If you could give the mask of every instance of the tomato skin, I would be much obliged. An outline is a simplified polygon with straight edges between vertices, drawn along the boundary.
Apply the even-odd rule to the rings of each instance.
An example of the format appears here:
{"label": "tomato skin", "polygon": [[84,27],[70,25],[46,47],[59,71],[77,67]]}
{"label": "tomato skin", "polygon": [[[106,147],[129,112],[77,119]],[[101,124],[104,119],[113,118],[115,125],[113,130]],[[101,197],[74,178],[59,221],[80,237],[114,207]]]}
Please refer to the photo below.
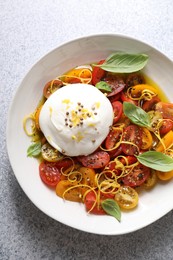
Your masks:
{"label": "tomato skin", "polygon": [[161,113],[164,119],[168,119],[173,120],[173,104],[169,103],[168,103],[161,102],[157,103],[155,107],[156,111],[162,112]]}
{"label": "tomato skin", "polygon": [[[114,195],[112,194],[105,194],[101,193],[100,196],[100,201],[99,205],[97,202],[96,205],[94,207],[93,206],[96,200],[96,196],[95,192],[91,190],[91,191],[88,192],[85,198],[84,202],[86,209],[87,212],[98,215],[103,215],[107,214],[103,209],[101,206],[101,202],[109,198],[112,199],[114,198]],[[91,211],[92,206],[93,208],[92,210]]]}
{"label": "tomato skin", "polygon": [[61,173],[57,167],[56,168],[56,163],[52,163],[43,161],[39,166],[39,172],[41,180],[47,185],[51,187],[55,187],[57,185],[61,178]]}
{"label": "tomato skin", "polygon": [[105,166],[109,163],[110,159],[110,157],[108,153],[104,151],[97,151],[99,152],[95,152],[87,156],[79,156],[78,159],[83,165],[83,166],[93,169],[97,169],[101,168]]}
{"label": "tomato skin", "polygon": [[129,97],[127,95],[123,90],[121,93],[120,99],[121,97],[122,102],[129,102],[135,105],[137,105],[137,101],[133,100]]}
{"label": "tomato skin", "polygon": [[55,164],[56,166],[60,171],[61,169],[65,170],[71,166],[76,163],[77,159],[76,161],[76,158],[73,158],[73,161],[67,158],[66,158],[64,159],[63,159],[59,161],[58,160]]}
{"label": "tomato skin", "polygon": [[[106,74],[106,70],[105,72],[102,68],[94,66],[96,67],[93,68],[92,75],[92,84],[95,86],[98,82],[102,80],[102,79]],[[104,63],[105,61],[106,60],[102,60],[98,62],[99,65]]]}
{"label": "tomato skin", "polygon": [[123,106],[121,102],[119,101],[114,101],[112,104],[114,114],[114,118],[113,122],[114,124],[121,118],[123,110]]}
{"label": "tomato skin", "polygon": [[112,96],[108,97],[109,101],[112,103],[115,101],[119,101],[121,96],[121,92],[118,93]]}
{"label": "tomato skin", "polygon": [[138,193],[135,191],[136,190],[128,186],[121,186],[117,193],[115,195],[115,199],[119,205],[121,207],[119,208],[126,209],[131,209],[136,207],[138,203]]}
{"label": "tomato skin", "polygon": [[155,109],[155,105],[159,102],[160,102],[160,98],[158,96],[154,96],[151,100],[145,101],[143,105],[142,104],[142,109],[146,111],[147,112],[151,110],[154,110]]}
{"label": "tomato skin", "polygon": [[159,130],[160,134],[163,135],[167,134],[169,131],[173,129],[173,121],[168,120],[164,120]]}
{"label": "tomato skin", "polygon": [[[47,83],[46,84],[44,87],[43,91],[43,95],[47,98],[56,90],[63,86],[63,84],[61,80],[54,80],[50,81]],[[51,90],[52,87],[52,92]]]}
{"label": "tomato skin", "polygon": [[151,169],[139,163],[139,165],[135,166],[131,172],[127,175],[126,176],[121,178],[122,181],[125,186],[136,187],[141,185],[146,181],[150,174]]}
{"label": "tomato skin", "polygon": [[125,128],[125,129],[122,136],[122,141],[127,142],[125,141],[134,143],[134,145],[123,143],[122,144],[122,148],[123,152],[127,155],[131,155],[138,154],[142,144],[142,138],[141,140],[142,134],[142,130],[139,126],[135,125],[130,125]]}
{"label": "tomato skin", "polygon": [[67,200],[77,202],[82,202],[82,197],[83,199],[82,193],[80,187],[76,186],[79,184],[76,182],[71,182],[68,180],[63,180],[59,181],[56,187],[56,192],[57,196],[62,197],[60,198],[65,198]]}
{"label": "tomato skin", "polygon": [[153,140],[152,136],[150,132],[147,128],[142,128],[142,143],[141,148],[142,150],[146,150],[150,148],[152,146]]}
{"label": "tomato skin", "polygon": [[129,165],[133,164],[137,162],[137,158],[136,157],[132,155],[128,155],[127,157],[126,155],[124,159],[123,157],[119,160],[125,165]]}
{"label": "tomato skin", "polygon": [[114,75],[115,76],[111,75],[109,77],[109,75],[103,80],[111,87],[112,91],[113,92],[108,93],[107,97],[110,97],[116,95],[122,91],[125,87],[125,85],[124,81],[121,77]]}
{"label": "tomato skin", "polygon": [[[122,133],[120,129],[112,128],[109,133],[105,141],[105,146],[107,150],[109,150],[113,148],[114,146],[115,148],[116,143],[119,141],[121,133]],[[113,149],[112,151],[114,151]]]}

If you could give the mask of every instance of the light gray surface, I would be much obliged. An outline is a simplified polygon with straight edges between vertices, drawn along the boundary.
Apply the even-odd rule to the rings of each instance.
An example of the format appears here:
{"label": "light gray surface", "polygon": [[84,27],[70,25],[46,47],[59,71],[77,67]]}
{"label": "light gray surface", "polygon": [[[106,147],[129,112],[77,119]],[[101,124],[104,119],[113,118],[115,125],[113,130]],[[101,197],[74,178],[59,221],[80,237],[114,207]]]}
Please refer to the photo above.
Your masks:
{"label": "light gray surface", "polygon": [[0,260],[14,259],[19,260],[25,259],[29,260],[50,259],[87,259],[119,259],[173,259],[173,210],[161,219],[149,226],[133,233],[120,236],[101,236],[82,232],[66,226],[51,219],[37,209],[28,199],[19,186],[14,176],[7,156],[5,138],[7,111],[15,91],[24,76],[33,64],[50,50],[65,42],[74,38],[97,33],[120,33],[136,37],[154,46],[173,59],[173,0],[144,0],[92,0],[32,0],[28,1],[20,0],[0,0],[0,124],[0,145],[1,149],[0,162],[0,180],[1,184],[0,195]]}

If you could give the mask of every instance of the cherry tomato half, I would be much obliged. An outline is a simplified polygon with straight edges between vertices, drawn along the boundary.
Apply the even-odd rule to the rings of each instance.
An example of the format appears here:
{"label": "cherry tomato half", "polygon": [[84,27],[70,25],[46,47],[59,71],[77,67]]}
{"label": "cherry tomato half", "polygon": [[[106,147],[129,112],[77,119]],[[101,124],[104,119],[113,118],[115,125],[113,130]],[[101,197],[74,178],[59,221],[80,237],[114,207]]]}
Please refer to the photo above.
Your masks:
{"label": "cherry tomato half", "polygon": [[114,114],[114,118],[113,123],[115,124],[121,117],[123,110],[123,106],[121,102],[119,101],[116,101],[112,102],[112,105]]}
{"label": "cherry tomato half", "polygon": [[159,130],[160,134],[163,135],[167,134],[169,131],[173,129],[173,121],[168,120],[164,120],[162,123],[162,124]]}
{"label": "cherry tomato half", "polygon": [[97,151],[99,152],[95,152],[87,156],[79,156],[78,159],[83,165],[83,166],[94,169],[101,168],[105,166],[109,163],[110,159],[110,157],[108,153],[104,151]]}
{"label": "cherry tomato half", "polygon": [[130,125],[125,128],[125,129],[122,136],[122,141],[127,142],[129,142],[133,144],[123,143],[122,144],[122,148],[123,152],[127,155],[134,155],[138,154],[142,144],[142,138],[141,140],[142,134],[142,130],[139,126],[135,125]]}
{"label": "cherry tomato half", "polygon": [[121,186],[117,193],[115,195],[115,199],[119,205],[122,209],[131,209],[137,206],[138,202],[138,193],[135,191],[136,190],[128,186]]}
{"label": "cherry tomato half", "polygon": [[150,174],[150,168],[147,167],[139,163],[139,165],[135,166],[131,172],[130,170],[130,173],[121,179],[124,184],[124,185],[132,187],[136,187],[141,185],[146,181]]}
{"label": "cherry tomato half", "polygon": [[120,140],[120,136],[122,132],[120,129],[112,128],[109,133],[105,141],[105,146],[107,150],[109,150],[115,147],[116,143]]}
{"label": "cherry tomato half", "polygon": [[61,80],[55,80],[57,79],[50,81],[47,83],[46,84],[44,87],[43,91],[43,95],[47,98],[54,92],[58,89],[63,86],[63,84]]}
{"label": "cherry tomato half", "polygon": [[145,101],[143,105],[142,106],[143,110],[145,110],[147,112],[151,110],[154,110],[155,109],[155,105],[159,102],[160,102],[160,98],[158,96],[154,96],[151,100]]}
{"label": "cherry tomato half", "polygon": [[57,150],[53,147],[47,142],[46,143],[42,145],[42,147],[41,151],[43,159],[50,162],[55,162],[63,159],[64,156]]}
{"label": "cherry tomato half", "polygon": [[[94,191],[89,191],[91,192],[88,192],[85,198],[84,202],[86,209],[87,212],[99,215],[102,215],[107,214],[103,209],[101,206],[101,202],[105,200],[106,199],[110,198],[113,199],[114,197],[114,195],[110,194],[105,194],[101,193],[100,196],[100,200],[98,204],[98,201],[94,207],[94,205],[96,201],[96,195]],[[93,208],[91,211],[92,206]]]}
{"label": "cherry tomato half", "polygon": [[60,181],[61,175],[60,171],[59,170],[56,165],[56,163],[47,162],[43,161],[39,166],[39,172],[41,180],[47,185],[51,187],[55,187],[58,183]]}
{"label": "cherry tomato half", "polygon": [[122,102],[129,102],[135,105],[137,105],[137,101],[133,100],[129,97],[127,96],[126,92],[122,91],[121,94],[120,99],[121,97]]}
{"label": "cherry tomato half", "polygon": [[173,104],[169,103],[160,102],[156,104],[156,111],[162,112],[161,113],[164,119],[169,119],[173,120]]}
{"label": "cherry tomato half", "polygon": [[124,89],[125,85],[123,78],[122,78],[119,76],[113,75],[115,76],[111,75],[109,76],[107,76],[104,80],[110,87],[112,90],[112,92],[108,93],[107,97],[110,97],[116,95],[122,91]]}
{"label": "cherry tomato half", "polygon": [[56,192],[57,196],[58,196],[67,200],[77,202],[82,202],[83,196],[80,187],[79,187],[77,182],[72,182],[68,180],[62,180],[60,181],[59,181],[56,187]]}
{"label": "cherry tomato half", "polygon": [[[100,81],[101,81],[104,76],[105,76],[106,72],[107,71],[105,71],[101,68],[96,66],[93,68],[92,75],[92,84],[95,85]],[[98,62],[99,65],[104,63],[105,60],[100,60],[102,61]]]}

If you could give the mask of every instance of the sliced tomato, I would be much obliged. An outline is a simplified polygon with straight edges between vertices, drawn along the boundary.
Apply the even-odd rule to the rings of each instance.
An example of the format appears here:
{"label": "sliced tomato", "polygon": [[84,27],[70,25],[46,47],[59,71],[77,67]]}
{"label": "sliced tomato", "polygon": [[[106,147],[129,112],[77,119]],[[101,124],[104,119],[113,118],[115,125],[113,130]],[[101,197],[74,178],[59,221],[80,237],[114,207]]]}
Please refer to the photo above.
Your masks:
{"label": "sliced tomato", "polygon": [[39,172],[41,180],[47,185],[51,187],[55,187],[57,185],[60,180],[61,176],[61,172],[60,171],[56,165],[56,163],[52,163],[43,161],[39,166]]}
{"label": "sliced tomato", "polygon": [[108,97],[108,98],[112,104],[114,101],[119,101],[121,96],[121,92],[118,93],[118,94]]}
{"label": "sliced tomato", "polygon": [[114,124],[121,118],[123,110],[123,106],[121,102],[119,101],[116,101],[112,102],[112,105],[114,114],[114,118],[113,122]]}
{"label": "sliced tomato", "polygon": [[121,179],[124,185],[132,187],[136,187],[141,185],[146,181],[150,174],[150,168],[147,167],[139,163],[139,165],[135,166],[131,172],[130,170],[130,173]]}
{"label": "sliced tomato", "polygon": [[63,158],[65,159],[60,160],[55,163],[56,167],[60,170],[62,169],[65,170],[69,168],[71,166],[75,164],[77,160],[75,159],[77,158],[73,158],[72,160],[67,158]]}
{"label": "sliced tomato", "polygon": [[109,150],[115,147],[115,146],[120,139],[120,138],[122,131],[120,129],[112,128],[109,133],[105,141],[105,146],[107,150]]}
{"label": "sliced tomato", "polygon": [[128,97],[126,92],[122,91],[121,94],[120,99],[121,97],[122,102],[129,102],[135,105],[137,105],[137,101],[133,100],[129,97]]}
{"label": "sliced tomato", "polygon": [[160,98],[158,96],[154,96],[151,100],[145,101],[142,106],[143,110],[145,110],[147,112],[151,110],[155,110],[155,106],[159,101],[160,103]]}
{"label": "sliced tomato", "polygon": [[47,98],[54,92],[58,89],[63,86],[63,82],[60,80],[55,80],[57,79],[53,80],[52,80],[47,83],[46,84],[44,87],[43,91],[43,95]]}
{"label": "sliced tomato", "polygon": [[139,153],[142,143],[142,138],[141,140],[142,135],[142,131],[141,127],[140,127],[136,125],[130,125],[125,128],[125,129],[122,136],[122,141],[125,142],[130,142],[131,144],[126,143],[122,143],[122,148],[123,152],[127,155],[137,155]]}
{"label": "sliced tomato", "polygon": [[113,159],[119,155],[122,154],[122,147],[121,144],[118,148],[108,151],[109,154],[111,159]]}
{"label": "sliced tomato", "polygon": [[136,190],[128,186],[121,186],[117,193],[115,195],[115,199],[119,205],[122,209],[131,209],[136,207],[138,203],[138,193],[135,191]]}
{"label": "sliced tomato", "polygon": [[50,162],[55,162],[63,159],[64,157],[60,152],[53,147],[47,142],[46,143],[42,145],[41,151],[43,159]]}
{"label": "sliced tomato", "polygon": [[101,168],[106,166],[109,162],[110,161],[110,157],[108,153],[104,151],[97,151],[99,152],[95,152],[87,156],[79,156],[78,159],[83,165],[83,166],[93,169]]}
{"label": "sliced tomato", "polygon": [[142,74],[138,73],[133,73],[129,75],[128,75],[125,82],[126,84],[126,88],[127,88],[140,84],[144,84],[145,82],[145,80]]}
{"label": "sliced tomato", "polygon": [[114,75],[110,75],[105,78],[104,79],[105,82],[109,85],[112,90],[112,92],[108,93],[107,97],[110,97],[116,95],[122,91],[124,89],[125,85],[123,78],[121,78],[121,77],[117,75],[118,76]]}
{"label": "sliced tomato", "polygon": [[[95,85],[100,81],[101,81],[104,76],[106,75],[106,71],[105,71],[101,68],[96,66],[93,68],[92,75],[92,84]],[[98,65],[103,64],[105,60],[102,60],[98,62]]]}
{"label": "sliced tomato", "polygon": [[68,180],[63,180],[59,181],[56,187],[56,192],[57,196],[58,196],[67,200],[77,202],[82,202],[83,196],[80,188],[77,182],[72,182]]}
{"label": "sliced tomato", "polygon": [[150,148],[151,147],[153,142],[153,138],[150,132],[147,128],[142,128],[142,142],[141,149],[146,150]]}
{"label": "sliced tomato", "polygon": [[129,165],[133,164],[137,162],[137,158],[135,156],[129,155],[127,156],[125,156],[120,159],[121,162],[125,165]]}
{"label": "sliced tomato", "polygon": [[100,199],[97,203],[96,200],[96,195],[94,191],[89,191],[86,196],[84,200],[85,208],[86,206],[86,211],[93,214],[102,215],[107,214],[103,209],[101,206],[101,202],[109,198],[113,199],[114,197],[114,195],[112,194],[105,194],[101,193],[100,195]]}
{"label": "sliced tomato", "polygon": [[162,112],[161,113],[164,119],[169,119],[173,120],[173,104],[169,103],[168,103],[161,102],[157,103],[155,107],[156,111]]}
{"label": "sliced tomato", "polygon": [[173,129],[173,121],[169,120],[164,120],[162,123],[162,124],[159,130],[161,135],[165,135],[166,134],[171,130]]}

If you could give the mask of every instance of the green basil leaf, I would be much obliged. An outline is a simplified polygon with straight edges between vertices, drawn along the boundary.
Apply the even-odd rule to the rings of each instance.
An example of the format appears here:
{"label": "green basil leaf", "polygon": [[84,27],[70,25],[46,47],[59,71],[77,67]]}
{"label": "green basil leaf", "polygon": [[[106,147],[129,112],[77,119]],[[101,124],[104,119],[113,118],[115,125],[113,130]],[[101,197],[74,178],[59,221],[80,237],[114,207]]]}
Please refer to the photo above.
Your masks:
{"label": "green basil leaf", "polygon": [[151,123],[149,115],[141,108],[129,102],[123,102],[123,108],[124,114],[135,124],[144,127],[151,128]]}
{"label": "green basil leaf", "polygon": [[30,157],[38,157],[36,156],[40,155],[41,151],[41,142],[37,142],[32,144],[28,147],[27,152],[27,156]]}
{"label": "green basil leaf", "polygon": [[153,169],[158,170],[163,172],[167,172],[173,170],[173,159],[171,157],[160,152],[154,151],[147,151],[149,152],[145,152],[137,156],[136,156],[139,162],[144,165]]}
{"label": "green basil leaf", "polygon": [[105,82],[103,81],[98,82],[95,86],[97,88],[101,90],[103,90],[107,92],[112,92],[112,90],[110,86]]}
{"label": "green basil leaf", "polygon": [[102,200],[101,205],[102,207],[106,213],[114,217],[120,222],[121,220],[121,213],[120,208],[116,201],[112,199],[107,199],[103,201]]}
{"label": "green basil leaf", "polygon": [[148,55],[144,54],[133,54],[123,53],[119,52],[121,53],[114,53],[109,56],[105,61],[103,64],[97,65],[106,71],[117,73],[130,73],[138,71],[144,68],[148,61]]}

